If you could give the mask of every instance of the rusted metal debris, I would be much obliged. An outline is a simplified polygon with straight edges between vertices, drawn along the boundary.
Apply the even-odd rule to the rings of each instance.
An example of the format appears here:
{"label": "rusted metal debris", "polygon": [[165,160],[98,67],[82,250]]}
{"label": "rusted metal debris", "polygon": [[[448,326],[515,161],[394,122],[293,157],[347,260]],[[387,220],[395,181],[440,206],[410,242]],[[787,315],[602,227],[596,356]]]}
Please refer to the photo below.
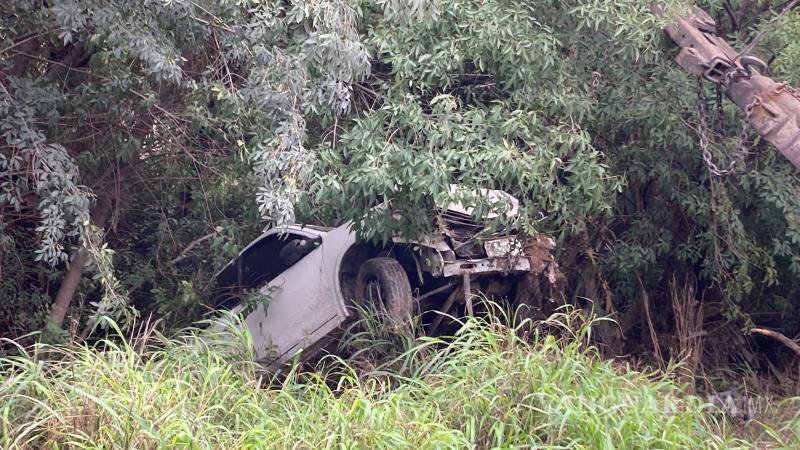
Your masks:
{"label": "rusted metal debris", "polygon": [[721,37],[717,34],[715,21],[700,8],[693,8],[688,14],[678,18],[664,29],[682,49],[676,58],[679,65],[689,72],[723,87],[728,97],[746,113],[750,126],[769,142],[773,144],[795,167],[800,168],[800,93],[786,83],[779,83],[767,75],[767,64],[754,56],[738,53]]}

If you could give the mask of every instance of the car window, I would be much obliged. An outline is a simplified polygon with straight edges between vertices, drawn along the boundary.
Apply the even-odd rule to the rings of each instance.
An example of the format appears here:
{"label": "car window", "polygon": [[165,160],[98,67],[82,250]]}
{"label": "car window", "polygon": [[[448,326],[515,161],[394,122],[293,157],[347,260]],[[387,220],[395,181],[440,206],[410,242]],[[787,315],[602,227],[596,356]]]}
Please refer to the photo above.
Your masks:
{"label": "car window", "polygon": [[[227,266],[217,275],[215,288],[213,292],[213,303],[215,308],[232,308],[240,303],[242,292],[246,289],[256,289],[264,285],[289,268],[321,244],[321,237],[309,238],[301,235],[290,233],[285,233],[267,236],[262,238],[251,246],[236,260]],[[239,277],[241,267],[241,280]]]}
{"label": "car window", "polygon": [[251,289],[260,287],[267,283],[315,249],[321,244],[321,238],[310,238],[300,235],[289,233],[267,236],[248,249],[241,257],[241,286]]}

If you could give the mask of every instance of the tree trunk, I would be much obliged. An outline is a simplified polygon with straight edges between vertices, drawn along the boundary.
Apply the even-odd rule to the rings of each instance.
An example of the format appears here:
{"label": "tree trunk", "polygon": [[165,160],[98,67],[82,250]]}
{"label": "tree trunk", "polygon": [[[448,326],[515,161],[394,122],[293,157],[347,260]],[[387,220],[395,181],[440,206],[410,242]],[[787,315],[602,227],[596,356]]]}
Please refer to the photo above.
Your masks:
{"label": "tree trunk", "polygon": [[[85,249],[79,248],[73,255],[67,272],[56,295],[55,300],[45,325],[49,328],[61,329],[75,292],[82,278],[87,258]],[[111,211],[111,201],[106,197],[99,197],[91,215],[91,220],[94,225],[102,229]]]}

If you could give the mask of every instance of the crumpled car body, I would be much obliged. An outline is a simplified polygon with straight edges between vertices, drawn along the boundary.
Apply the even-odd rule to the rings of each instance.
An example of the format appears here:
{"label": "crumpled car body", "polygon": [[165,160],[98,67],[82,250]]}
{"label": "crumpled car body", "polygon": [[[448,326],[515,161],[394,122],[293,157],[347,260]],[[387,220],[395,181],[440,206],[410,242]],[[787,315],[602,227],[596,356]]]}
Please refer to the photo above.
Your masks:
{"label": "crumpled car body", "polygon": [[[417,313],[446,304],[453,305],[464,296],[464,279],[480,290],[480,281],[489,277],[502,277],[530,272],[532,261],[524,255],[523,245],[515,233],[500,233],[477,243],[469,240],[469,233],[481,227],[470,219],[472,213],[459,205],[450,205],[438,215],[442,233],[420,240],[395,239],[381,244],[358,242],[349,222],[335,228],[295,225],[271,228],[252,242],[216,276],[216,306],[230,308],[243,313],[252,336],[256,361],[264,363],[285,363],[297,357],[308,358],[335,338],[336,331],[356,315],[354,303],[359,294],[355,291],[368,285],[369,267],[376,275],[372,281],[397,284],[385,295],[412,299]],[[386,273],[395,278],[387,281]],[[379,287],[378,295],[386,289]]]}

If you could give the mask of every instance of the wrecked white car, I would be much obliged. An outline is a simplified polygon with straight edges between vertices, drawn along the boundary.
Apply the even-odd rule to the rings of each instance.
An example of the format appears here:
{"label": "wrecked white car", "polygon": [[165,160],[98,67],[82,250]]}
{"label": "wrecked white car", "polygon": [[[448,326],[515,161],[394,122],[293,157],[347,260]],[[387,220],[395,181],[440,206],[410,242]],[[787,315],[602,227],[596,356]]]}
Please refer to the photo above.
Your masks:
{"label": "wrecked white car", "polygon": [[[309,358],[338,335],[336,331],[355,316],[357,303],[370,302],[388,315],[390,325],[400,329],[417,313],[429,333],[435,331],[445,315],[437,312],[459,315],[472,312],[471,294],[479,292],[489,295],[513,295],[514,283],[507,278],[530,272],[533,265],[541,266],[548,263],[527,257],[524,243],[512,232],[491,233],[479,240],[475,237],[486,228],[472,219],[472,210],[459,204],[451,204],[440,210],[437,216],[440,233],[420,241],[397,238],[379,245],[358,241],[349,223],[336,228],[294,225],[270,229],[250,244],[216,276],[216,306],[235,309],[246,314],[246,322],[253,337],[257,362],[282,363],[292,360],[302,350],[301,358]],[[507,202],[506,214],[517,214],[517,199],[501,191],[482,191],[489,200]],[[536,272],[545,271],[544,267],[535,267]],[[256,302],[249,301],[255,292]]]}

